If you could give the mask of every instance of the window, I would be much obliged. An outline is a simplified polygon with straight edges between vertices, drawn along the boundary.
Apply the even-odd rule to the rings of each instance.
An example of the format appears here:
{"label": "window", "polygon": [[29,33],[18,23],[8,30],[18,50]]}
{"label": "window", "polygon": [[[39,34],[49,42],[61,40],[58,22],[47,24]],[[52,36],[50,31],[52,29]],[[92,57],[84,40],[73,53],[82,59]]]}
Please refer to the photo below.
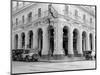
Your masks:
{"label": "window", "polygon": [[28,22],[32,21],[32,13],[31,11],[28,15]]}
{"label": "window", "polygon": [[24,23],[25,19],[24,18],[24,14],[22,17],[22,23]]}
{"label": "window", "polygon": [[65,5],[65,11],[67,15],[69,11],[69,9],[68,5]]}
{"label": "window", "polygon": [[18,25],[18,18],[16,18],[16,25]]}
{"label": "window", "polygon": [[86,19],[86,15],[84,13],[83,17],[83,21],[87,20]]}
{"label": "window", "polygon": [[90,23],[92,23],[92,18],[90,18]]}
{"label": "window", "polygon": [[75,10],[75,17],[78,17],[78,12],[79,11]]}
{"label": "window", "polygon": [[19,2],[17,0],[17,8],[19,6]]}
{"label": "window", "polygon": [[41,17],[41,8],[39,8],[38,11],[38,17]]}

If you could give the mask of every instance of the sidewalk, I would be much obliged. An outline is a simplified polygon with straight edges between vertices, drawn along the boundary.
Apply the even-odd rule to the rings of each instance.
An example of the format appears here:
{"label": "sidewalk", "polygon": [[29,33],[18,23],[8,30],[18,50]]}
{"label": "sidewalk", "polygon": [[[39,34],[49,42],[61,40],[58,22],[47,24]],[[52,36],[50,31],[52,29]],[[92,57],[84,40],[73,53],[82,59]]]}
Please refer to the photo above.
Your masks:
{"label": "sidewalk", "polygon": [[68,62],[61,62],[61,59],[59,63],[57,62],[60,60],[54,61],[56,60],[51,60],[48,62],[13,62],[12,65],[12,73],[26,73],[33,72],[31,73],[35,72],[33,73],[38,72],[46,72],[50,71],[48,72],[52,71],[56,71],[67,70],[65,71],[69,70],[67,71],[72,70],[78,70],[82,69],[80,70],[85,69],[95,69],[96,68],[95,63],[95,61],[82,61]]}
{"label": "sidewalk", "polygon": [[52,57],[48,59],[49,58],[45,59],[41,58],[40,57],[39,62],[49,62],[53,63],[56,62],[54,63],[61,62],[68,62],[81,61],[85,61],[86,60],[85,57],[66,57],[68,56],[64,57],[63,59],[53,59]]}

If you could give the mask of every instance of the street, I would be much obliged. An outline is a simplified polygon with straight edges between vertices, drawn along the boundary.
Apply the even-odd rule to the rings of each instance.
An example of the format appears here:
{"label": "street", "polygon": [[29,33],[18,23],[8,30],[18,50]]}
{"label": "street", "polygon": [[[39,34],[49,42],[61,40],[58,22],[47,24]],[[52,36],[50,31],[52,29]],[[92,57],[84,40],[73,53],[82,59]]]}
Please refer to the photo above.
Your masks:
{"label": "street", "polygon": [[15,61],[17,62],[13,61],[12,62],[12,73],[24,73],[35,72],[39,72],[54,71],[69,70],[76,70],[80,69],[78,70],[83,69],[95,69],[95,61],[91,60],[93,61],[88,61],[84,60],[86,61],[81,61],[67,62],[56,62],[50,61],[52,62],[19,62]]}

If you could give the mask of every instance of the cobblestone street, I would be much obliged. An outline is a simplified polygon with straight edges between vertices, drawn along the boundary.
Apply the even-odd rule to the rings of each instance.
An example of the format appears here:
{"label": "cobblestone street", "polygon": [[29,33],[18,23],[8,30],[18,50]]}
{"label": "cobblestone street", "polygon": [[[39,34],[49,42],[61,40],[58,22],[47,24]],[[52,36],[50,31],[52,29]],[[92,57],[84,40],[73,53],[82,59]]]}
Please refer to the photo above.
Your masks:
{"label": "cobblestone street", "polygon": [[54,71],[69,70],[76,70],[80,69],[78,70],[83,69],[95,69],[95,61],[82,61],[68,62],[55,62],[52,61],[48,62],[12,62],[12,73],[22,73],[37,72],[41,72],[50,71]]}

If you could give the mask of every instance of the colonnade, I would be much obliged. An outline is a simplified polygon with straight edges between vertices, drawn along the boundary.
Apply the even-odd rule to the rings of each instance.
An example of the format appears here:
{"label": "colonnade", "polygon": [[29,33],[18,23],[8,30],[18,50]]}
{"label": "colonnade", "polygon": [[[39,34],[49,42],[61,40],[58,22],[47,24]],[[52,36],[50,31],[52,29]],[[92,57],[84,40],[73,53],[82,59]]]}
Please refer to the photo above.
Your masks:
{"label": "colonnade", "polygon": [[[31,30],[27,32],[23,33],[25,32],[18,34],[17,33],[14,37],[14,45],[15,47],[13,48],[18,49],[22,49],[22,48],[26,49],[28,48],[30,49],[34,49],[41,50],[41,55],[49,55],[47,54],[51,52],[52,55],[67,55],[65,56],[70,55],[83,55],[83,51],[88,50],[95,50],[95,35],[91,33],[89,33],[85,31],[81,31],[75,28],[73,29],[70,28],[70,29],[66,26],[63,27],[63,29],[57,28],[56,29],[52,26],[51,32],[50,30],[49,32],[49,29],[45,27],[44,28],[40,28],[41,32],[40,32],[39,31],[39,29],[32,31],[34,30]],[[53,42],[52,39],[50,43],[50,41],[50,37],[54,38],[53,39]],[[24,43],[23,41],[22,34],[24,35]],[[40,41],[41,40],[43,41],[39,43],[39,37],[40,37]],[[65,28],[64,27],[66,27],[65,30],[66,31],[62,30]],[[53,44],[55,46],[49,46]],[[55,48],[50,48],[50,47],[54,47]],[[52,31],[53,28],[54,31]],[[41,33],[42,34],[40,34],[38,33]],[[65,37],[65,42],[64,40]],[[53,49],[52,51],[50,50]],[[40,36],[38,35],[42,35]],[[63,43],[64,42],[66,43]]]}

